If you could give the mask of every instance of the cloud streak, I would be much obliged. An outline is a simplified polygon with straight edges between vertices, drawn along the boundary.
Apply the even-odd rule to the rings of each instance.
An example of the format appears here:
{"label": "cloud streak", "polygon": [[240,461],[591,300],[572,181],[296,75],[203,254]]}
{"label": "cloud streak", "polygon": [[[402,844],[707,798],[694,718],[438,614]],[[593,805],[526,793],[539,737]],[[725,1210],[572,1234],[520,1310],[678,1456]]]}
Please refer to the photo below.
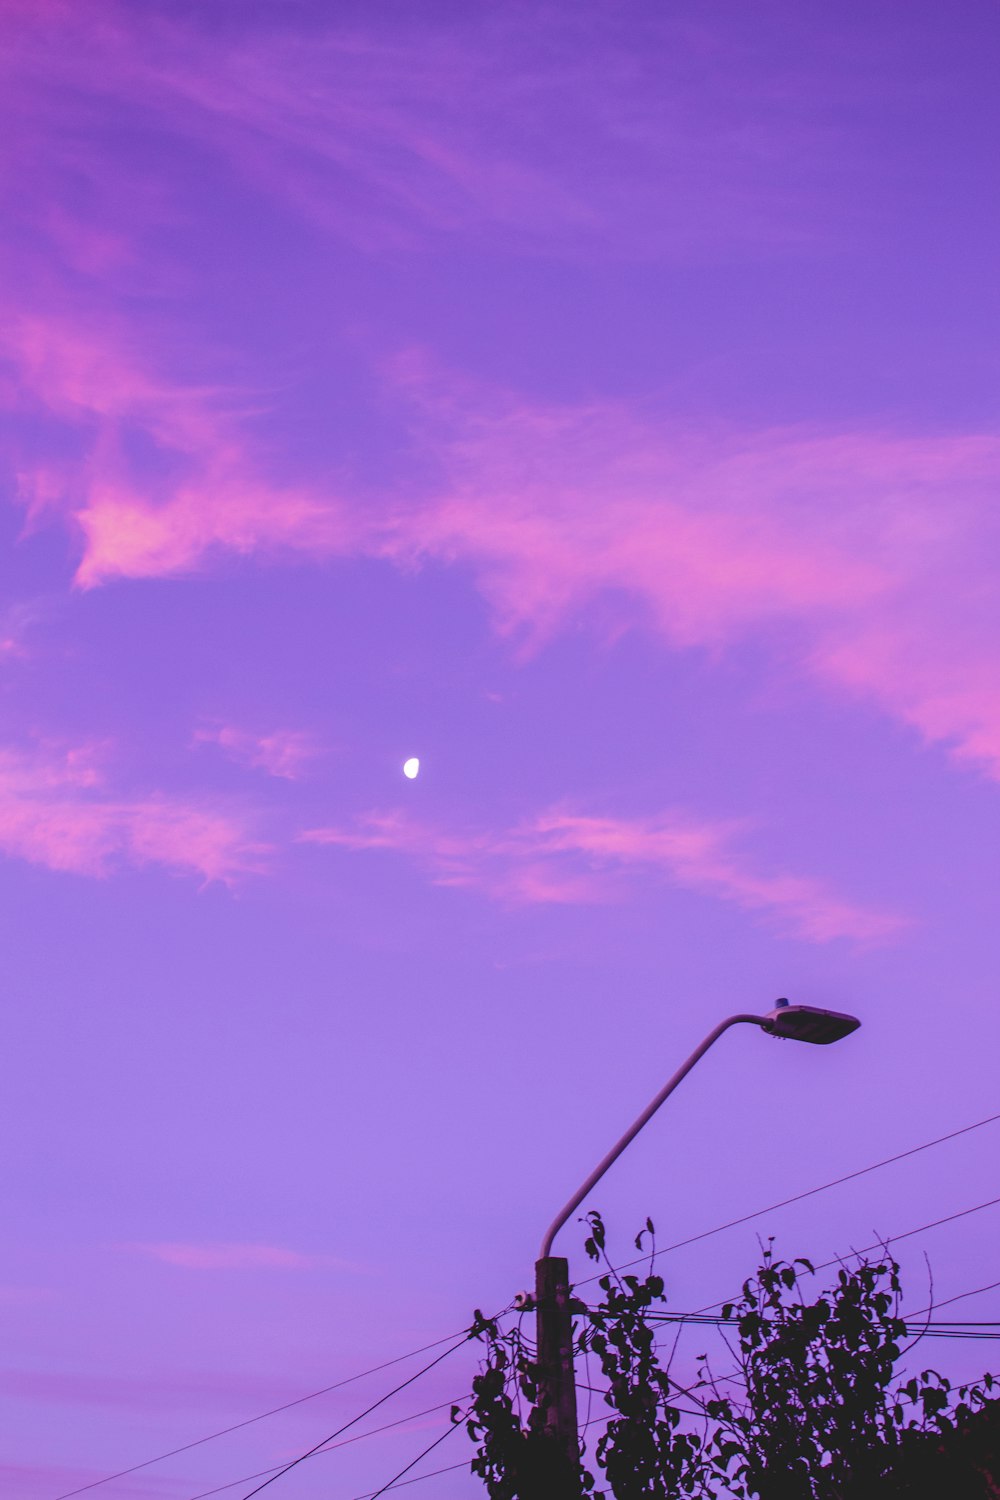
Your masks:
{"label": "cloud streak", "polygon": [[444,830],[420,823],[399,812],[371,813],[359,826],[315,828],[300,835],[301,841],[353,850],[390,852],[408,857],[440,885],[480,889],[494,899],[526,904],[573,904],[621,899],[623,878],[659,877],[673,885],[698,891],[761,915],[787,933],[814,943],[842,939],[865,945],[892,940],[908,925],[901,916],[852,903],[815,878],[760,869],[740,847],[741,824],[701,821],[673,810],[647,818],[594,817],[557,807],[508,831],[497,832]]}
{"label": "cloud streak", "polygon": [[[83,537],[83,554],[76,573],[76,584],[87,589],[117,578],[156,578],[195,571],[214,555],[264,553],[273,557],[291,550],[323,557],[357,547],[365,526],[333,497],[267,479],[247,438],[244,423],[229,409],[226,394],[152,376],[127,348],[128,340],[105,322],[38,313],[11,317],[0,334],[0,353],[16,382],[7,393],[7,406],[52,422],[54,429],[40,455],[21,460],[19,479],[22,500],[35,524],[51,511],[67,515]],[[55,462],[47,453],[76,447],[70,458]],[[130,455],[137,443],[146,457],[140,463]]]}
{"label": "cloud streak", "polygon": [[[421,499],[401,503],[269,480],[238,417],[219,395],[151,377],[106,332],[24,318],[4,333],[9,363],[19,371],[22,402],[34,403],[84,444],[80,456],[59,466],[46,458],[22,468],[22,495],[35,523],[53,509],[69,519],[84,541],[76,582],[87,589],[121,578],[160,578],[193,572],[227,556],[381,559],[405,570],[433,561],[471,572],[501,633],[531,650],[598,604],[628,626],[654,630],[673,649],[723,650],[746,639],[763,642],[828,689],[867,699],[961,761],[1000,779],[1000,603],[990,580],[1000,548],[1000,439],[986,434],[919,436],[881,432],[683,427],[651,408],[641,411],[608,401],[578,407],[534,404],[436,379],[415,358],[398,362],[392,377],[409,410],[416,440],[438,472]],[[158,462],[140,472],[129,466],[121,437],[131,431],[153,446]],[[255,752],[233,740],[229,749],[249,760]]]}
{"label": "cloud streak", "polygon": [[[277,1381],[227,1373],[180,1373],[174,1376],[153,1374],[143,1377],[133,1370],[127,1375],[98,1374],[92,1369],[88,1371],[0,1369],[0,1393],[8,1399],[149,1412],[162,1411],[166,1408],[204,1410],[206,1403],[237,1407],[249,1403],[280,1402],[294,1397],[296,1390]],[[57,1486],[50,1486],[49,1494],[62,1492]]]}
{"label": "cloud streak", "polygon": [[[500,632],[537,644],[599,602],[678,649],[721,650],[749,638],[774,643],[778,656],[830,690],[866,700],[961,762],[1000,780],[1000,613],[991,579],[1000,547],[1000,443],[995,434],[769,429],[677,422],[666,408],[532,403],[433,379],[413,360],[394,371],[419,447],[440,475],[418,501],[287,479],[290,464],[255,441],[244,397],[164,370],[139,352],[142,341],[85,299],[73,277],[121,276],[149,229],[186,212],[180,182],[137,183],[135,167],[107,155],[106,127],[138,122],[179,150],[206,151],[269,194],[290,198],[331,232],[370,247],[505,235],[511,247],[560,253],[683,254],[711,242],[777,247],[831,232],[816,163],[860,159],[827,133],[810,69],[833,91],[837,68],[826,52],[800,61],[793,89],[784,62],[748,69],[766,53],[757,31],[652,21],[648,47],[619,19],[513,14],[442,29],[401,24],[375,35],[329,20],[309,31],[242,26],[238,40],[159,10],[139,28],[126,6],[98,5],[102,25],[55,4],[7,6],[10,40],[0,67],[0,122],[25,146],[0,171],[24,235],[9,253],[22,288],[0,305],[0,405],[27,421],[9,452],[32,523],[58,511],[79,541],[78,587],[180,576],[232,559],[379,557],[405,568],[426,560],[466,568],[476,579]],[[0,629],[0,658],[17,654],[17,636]],[[37,260],[63,276],[58,297]],[[87,219],[85,183],[100,211]],[[750,103],[755,130],[740,128]]]}
{"label": "cloud streak", "polygon": [[276,729],[264,734],[256,733],[228,723],[210,728],[200,728],[195,735],[195,744],[214,744],[236,763],[260,770],[273,777],[292,781],[300,779],[309,767],[324,752],[313,734],[303,730]]}
{"label": "cloud streak", "polygon": [[128,255],[104,216],[52,219],[50,203],[76,196],[51,192],[53,176],[84,172],[103,198],[102,141],[93,121],[168,137],[174,150],[208,152],[328,232],[370,249],[500,235],[514,249],[574,256],[610,251],[631,258],[734,243],[768,250],[843,231],[830,199],[844,192],[845,155],[856,194],[868,175],[871,152],[849,151],[825,120],[824,101],[860,79],[832,77],[834,53],[821,47],[810,61],[801,48],[791,67],[755,27],[727,29],[633,6],[621,14],[532,7],[468,15],[446,25],[404,15],[374,30],[326,12],[320,24],[257,27],[246,17],[237,36],[154,6],[139,25],[129,7],[106,1],[84,20],[72,6],[9,7],[5,77],[8,106],[27,135],[30,168],[17,184],[33,204],[36,219],[76,263],[99,269]]}
{"label": "cloud streak", "polygon": [[344,1264],[331,1257],[307,1255],[284,1247],[264,1244],[231,1242],[152,1242],[131,1244],[121,1247],[168,1265],[186,1270],[205,1271],[281,1270],[292,1271],[311,1270],[336,1266],[343,1268]]}
{"label": "cloud streak", "polygon": [[400,368],[400,385],[422,406],[424,439],[444,471],[439,496],[398,514],[383,551],[401,562],[442,561],[471,570],[501,632],[534,648],[603,601],[622,625],[654,630],[672,649],[719,651],[744,640],[759,641],[825,687],[864,698],[969,764],[1000,780],[1000,602],[993,582],[1000,549],[1000,438],[990,434],[912,435],[791,429],[752,432],[724,426],[700,430],[609,402],[574,408],[534,405],[466,389],[439,389],[417,361]]}
{"label": "cloud streak", "polygon": [[261,869],[265,846],[255,841],[245,820],[194,800],[156,794],[121,799],[111,794],[87,749],[63,752],[0,747],[0,853],[58,871],[99,878],[123,867],[159,866],[173,873],[198,876],[202,881],[229,881]]}

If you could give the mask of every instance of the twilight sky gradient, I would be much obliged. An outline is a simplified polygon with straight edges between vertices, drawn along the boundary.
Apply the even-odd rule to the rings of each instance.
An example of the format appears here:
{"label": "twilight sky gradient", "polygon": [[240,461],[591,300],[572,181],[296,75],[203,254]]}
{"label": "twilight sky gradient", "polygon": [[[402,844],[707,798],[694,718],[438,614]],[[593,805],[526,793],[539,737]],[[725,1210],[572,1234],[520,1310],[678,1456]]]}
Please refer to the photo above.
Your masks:
{"label": "twilight sky gradient", "polygon": [[[528,1284],[540,1234],[564,1199],[704,1032],[730,1010],[769,1009],[778,994],[861,1014],[863,1031],[830,1051],[731,1033],[597,1193],[623,1254],[647,1212],[670,1243],[998,1111],[1000,798],[999,136],[1000,16],[991,0],[572,4],[284,0],[0,0],[0,486],[0,878],[4,976],[0,1489],[14,1500],[46,1500],[451,1332]],[[998,1124],[666,1258],[676,1309],[727,1296],[752,1266],[758,1232],[818,1261],[994,1198]],[[408,1365],[89,1493],[113,1500],[180,1500],[292,1457],[381,1393]],[[900,1243],[915,1307],[950,1297],[999,1279],[996,1207]],[[441,1429],[436,1412],[303,1467],[269,1494],[347,1500],[385,1481]],[[386,1409],[387,1422],[463,1394],[472,1366],[462,1353]],[[962,1378],[990,1363],[963,1345],[934,1346],[928,1359]],[[473,1500],[480,1487],[461,1471],[424,1488],[438,1500]],[[1000,1318],[997,1290],[954,1305],[954,1317]],[[457,1436],[433,1456],[442,1465],[470,1456]],[[577,1229],[560,1243],[585,1275]]]}

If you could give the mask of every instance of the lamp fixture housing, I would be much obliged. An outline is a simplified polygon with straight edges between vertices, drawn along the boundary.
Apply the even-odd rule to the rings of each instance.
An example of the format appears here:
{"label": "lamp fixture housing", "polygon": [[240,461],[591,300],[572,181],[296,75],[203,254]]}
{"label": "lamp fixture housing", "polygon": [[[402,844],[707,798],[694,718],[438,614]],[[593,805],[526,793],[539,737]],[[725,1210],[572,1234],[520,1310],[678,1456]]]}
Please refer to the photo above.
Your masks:
{"label": "lamp fixture housing", "polygon": [[771,1035],[821,1045],[828,1045],[845,1037],[857,1029],[861,1023],[857,1018],[847,1014],[805,1005],[790,1004],[786,1001],[779,1001],[776,1008],[765,1019],[763,1028]]}

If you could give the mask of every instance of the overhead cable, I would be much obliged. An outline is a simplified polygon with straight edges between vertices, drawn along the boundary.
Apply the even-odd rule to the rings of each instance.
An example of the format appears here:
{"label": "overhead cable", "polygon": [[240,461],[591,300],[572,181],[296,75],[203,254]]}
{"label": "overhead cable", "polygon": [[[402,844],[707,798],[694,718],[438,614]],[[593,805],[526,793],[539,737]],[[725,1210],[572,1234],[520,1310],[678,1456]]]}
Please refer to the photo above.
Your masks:
{"label": "overhead cable", "polygon": [[1000,1280],[980,1287],[963,1292],[935,1303],[932,1308],[930,1307],[920,1310],[924,1312],[931,1311],[953,1303],[1000,1287]]}
{"label": "overhead cable", "polygon": [[[378,1500],[378,1497],[392,1489],[396,1489],[419,1483],[447,1473],[469,1468],[469,1460],[464,1460],[459,1462],[410,1479],[402,1479],[398,1476],[387,1485],[376,1491],[369,1491],[354,1497],[353,1500]],[[581,1431],[594,1424],[611,1420],[610,1416],[603,1414],[579,1425]],[[431,1449],[426,1449],[414,1462],[418,1462]],[[438,1442],[443,1441],[439,1437]]]}
{"label": "overhead cable", "polygon": [[468,1334],[390,1391],[386,1393],[364,1410],[278,1470],[244,1495],[243,1500],[249,1500],[324,1447],[387,1401],[420,1378],[464,1345],[467,1340]]}
{"label": "overhead cable", "polygon": [[[469,1460],[464,1460],[459,1462],[411,1479],[391,1483],[389,1488],[395,1489],[422,1482],[441,1475],[469,1467]],[[359,1496],[353,1497],[353,1500],[374,1500],[377,1495],[387,1492],[385,1487],[380,1491],[369,1491]]]}
{"label": "overhead cable", "polygon": [[405,1361],[469,1333],[469,1328],[443,1337],[402,1355],[398,1356],[266,1411],[164,1452],[154,1457],[102,1477],[57,1496],[53,1500],[66,1500],[158,1463],[305,1403]]}
{"label": "overhead cable", "polygon": [[[859,1251],[850,1251],[852,1256],[863,1255],[877,1249],[883,1249],[888,1245],[914,1236],[1000,1204],[1000,1196],[966,1209],[960,1210],[936,1220],[915,1228],[895,1234],[879,1240]],[[837,1256],[814,1267],[815,1271],[823,1270],[842,1263],[843,1257]]]}
{"label": "overhead cable", "polygon": [[[818,1194],[886,1167],[1000,1120],[998,1113],[871,1164],[747,1214],[732,1219],[707,1230],[673,1243],[658,1250],[658,1254],[670,1253]],[[641,1256],[617,1268],[623,1270],[646,1261],[649,1256]],[[575,1283],[581,1286],[597,1279],[599,1274]]]}
{"label": "overhead cable", "polygon": [[[379,1426],[318,1449],[313,1456],[320,1456],[377,1435],[453,1406],[456,1401],[446,1401]],[[205,1500],[235,1487],[272,1474],[276,1475],[282,1466],[276,1465],[270,1468],[240,1477],[188,1498],[188,1500]]]}
{"label": "overhead cable", "polygon": [[[846,1255],[839,1255],[812,1267],[814,1273],[837,1265],[843,1265],[848,1256],[858,1257],[876,1250],[885,1250],[889,1245],[925,1232],[1000,1204],[999,1197],[948,1215],[915,1228],[885,1237],[859,1250],[852,1250]],[[713,1302],[695,1310],[695,1316],[709,1312],[737,1298],[731,1296]],[[976,1293],[968,1292],[947,1301],[953,1301]],[[976,1290],[983,1291],[991,1289],[984,1287]],[[941,1307],[947,1303],[936,1304]],[[931,1311],[930,1307],[922,1311]]]}
{"label": "overhead cable", "polygon": [[446,1430],[435,1439],[388,1482],[372,1493],[371,1500],[377,1500],[389,1490],[396,1487],[399,1481],[424,1458],[432,1451],[439,1446],[455,1431],[460,1429],[461,1422],[452,1421]]}

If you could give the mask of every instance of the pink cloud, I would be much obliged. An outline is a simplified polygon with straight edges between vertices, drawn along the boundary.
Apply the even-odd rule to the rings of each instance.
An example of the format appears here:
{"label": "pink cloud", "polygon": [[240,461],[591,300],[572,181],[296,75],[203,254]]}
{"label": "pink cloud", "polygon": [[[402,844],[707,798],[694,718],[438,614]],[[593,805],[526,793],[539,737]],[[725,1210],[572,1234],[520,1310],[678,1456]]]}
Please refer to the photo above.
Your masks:
{"label": "pink cloud", "polygon": [[451,833],[422,824],[399,812],[374,812],[367,815],[359,828],[351,829],[330,827],[308,830],[299,836],[302,842],[335,845],[355,850],[384,850],[408,854],[430,864],[443,883],[459,883],[466,874],[498,848],[496,839],[485,833]]}
{"label": "pink cloud", "polygon": [[528,903],[563,904],[610,899],[608,886],[588,872],[557,868],[551,861],[535,859],[529,841],[514,834],[444,830],[420,823],[399,812],[372,812],[364,818],[360,826],[352,829],[328,827],[309,830],[299,835],[300,842],[337,846],[358,851],[385,851],[404,854],[430,873],[435,885],[484,889],[497,899]]}
{"label": "pink cloud", "polygon": [[282,1247],[260,1244],[218,1242],[210,1243],[163,1242],[159,1243],[136,1243],[123,1247],[169,1265],[185,1269],[210,1271],[274,1269],[283,1270],[308,1270],[345,1264],[329,1257],[307,1255]]}
{"label": "pink cloud", "polygon": [[820,640],[809,657],[809,666],[824,678],[874,702],[914,729],[928,743],[944,745],[955,759],[1000,781],[1000,627],[992,600],[981,599],[979,610],[962,589],[980,590],[989,566],[990,552],[971,560],[964,578],[959,570],[950,582],[956,593],[949,607],[945,585],[927,597],[923,612],[916,596],[881,618],[868,618]]}
{"label": "pink cloud", "polygon": [[246,554],[263,549],[272,552],[291,547],[321,554],[336,552],[341,534],[331,509],[310,498],[246,481],[236,471],[221,475],[215,462],[207,472],[183,487],[164,505],[152,506],[126,485],[97,485],[75,517],[85,535],[85,554],[77,573],[77,583],[87,588],[115,577],[150,578],[192,571],[202,565],[207,554],[216,549]]}
{"label": "pink cloud", "polygon": [[1000,599],[992,581],[1000,544],[1000,438],[978,434],[925,437],[787,429],[753,433],[725,427],[700,432],[608,402],[577,408],[530,406],[467,388],[439,387],[417,359],[397,366],[399,386],[420,406],[423,438],[444,472],[438,497],[397,512],[382,551],[401,563],[440,560],[471,569],[501,631],[534,648],[600,603],[620,624],[655,630],[671,648],[719,651],[748,637],[779,644],[781,657],[829,687],[868,698],[933,742],[1000,779]]}
{"label": "pink cloud", "polygon": [[[75,580],[86,589],[117,577],[150,578],[194,571],[214,553],[302,552],[321,557],[356,547],[366,527],[334,497],[271,481],[263,473],[226,393],[196,388],[152,375],[128,349],[125,336],[103,325],[38,313],[9,316],[0,328],[0,355],[17,379],[6,395],[6,405],[49,414],[82,448],[82,455],[58,465],[47,457],[19,466],[20,493],[33,522],[54,509],[67,515],[83,537],[83,553]],[[129,438],[141,437],[157,461],[139,466],[127,456]]]}
{"label": "pink cloud", "polygon": [[50,612],[46,602],[37,598],[18,601],[0,611],[0,662],[10,662],[28,660],[32,654],[28,638],[33,628]]}
{"label": "pink cloud", "polygon": [[[150,578],[188,572],[223,554],[378,557],[404,569],[432,560],[471,570],[501,632],[532,647],[599,604],[624,624],[655,630],[671,648],[719,651],[747,637],[779,642],[781,657],[829,687],[865,697],[962,760],[1000,778],[1000,606],[991,582],[991,560],[1000,552],[1000,523],[994,499],[1000,476],[1000,438],[976,434],[922,437],[784,429],[753,433],[726,426],[700,432],[611,402],[571,407],[529,405],[469,387],[441,385],[414,358],[398,362],[393,378],[415,413],[415,429],[441,476],[433,492],[396,509],[269,482],[258,471],[251,445],[220,394],[170,384],[145,372],[114,338],[52,320],[21,317],[0,333],[21,380],[21,396],[70,426],[86,445],[86,457],[59,469],[48,458],[22,473],[22,491],[33,517],[57,507],[76,524],[85,544],[76,579],[87,588],[119,577]],[[131,473],[118,435],[142,432],[161,456],[156,475]],[[287,776],[296,754],[290,743],[258,749],[261,767]]]}
{"label": "pink cloud", "polygon": [[895,914],[870,909],[844,899],[822,882],[810,877],[758,869],[739,848],[740,824],[705,822],[674,811],[646,819],[598,818],[556,808],[515,828],[499,833],[445,831],[414,822],[401,813],[370,814],[358,828],[317,828],[300,835],[303,841],[357,850],[388,851],[405,855],[429,872],[435,884],[479,888],[495,898],[520,903],[575,903],[617,899],[622,892],[614,877],[650,873],[767,916],[792,935],[818,943],[843,938],[863,945],[889,940],[905,929],[906,921]]}
{"label": "pink cloud", "polygon": [[48,1500],[52,1495],[65,1493],[69,1489],[90,1483],[101,1477],[92,1469],[46,1464],[36,1464],[24,1465],[0,1463],[0,1488],[4,1494],[19,1496],[19,1500]]}
{"label": "pink cloud", "polygon": [[[98,146],[89,139],[93,115],[168,134],[177,148],[190,141],[338,236],[379,247],[433,237],[502,235],[520,249],[562,253],[684,254],[706,243],[779,245],[843,231],[830,199],[844,191],[844,141],[829,130],[820,100],[843,94],[832,48],[788,66],[778,48],[761,47],[756,28],[744,36],[654,13],[629,17],[551,9],[464,16],[459,26],[399,15],[395,23],[367,29],[331,11],[318,25],[257,28],[249,17],[235,44],[192,16],[143,16],[109,0],[80,15],[73,6],[19,6],[10,12],[1,81],[27,147],[29,170],[8,169],[44,224],[64,155],[102,187]],[[99,222],[55,226],[75,263],[102,269],[121,253]],[[870,149],[849,152],[855,201],[860,181],[878,182]]]}
{"label": "pink cloud", "polygon": [[754,433],[728,428],[700,432],[610,402],[583,407],[532,407],[472,390],[437,389],[418,361],[397,366],[402,387],[423,409],[425,441],[445,471],[440,496],[397,516],[387,550],[471,564],[504,629],[547,633],[602,592],[620,592],[677,645],[724,643],[738,633],[779,620],[836,618],[888,597],[898,585],[899,489],[919,490],[929,502],[958,485],[983,493],[1000,470],[1000,441],[985,438],[904,441],[784,430]]}
{"label": "pink cloud", "polygon": [[675,883],[718,896],[747,909],[771,913],[787,930],[817,943],[845,937],[860,943],[878,942],[894,937],[908,924],[898,916],[861,907],[837,896],[824,882],[798,875],[764,873],[752,867],[733,846],[739,825],[694,823],[677,815],[641,820],[597,818],[556,811],[541,818],[533,825],[544,847],[627,868],[644,866],[660,871]]}
{"label": "pink cloud", "polygon": [[[396,379],[422,409],[416,425],[442,472],[439,489],[391,517],[364,498],[275,477],[232,393],[169,377],[146,362],[120,326],[74,311],[70,278],[55,310],[47,277],[24,275],[30,289],[0,307],[0,402],[49,415],[79,451],[57,462],[62,440],[21,464],[22,496],[35,516],[57,507],[82,541],[78,585],[183,574],[230,555],[379,556],[405,567],[427,558],[472,570],[501,630],[538,642],[598,601],[657,631],[671,647],[719,650],[746,636],[781,631],[780,655],[828,686],[869,699],[927,740],[1000,778],[1000,620],[991,585],[1000,443],[993,434],[936,435],[684,428],[654,407],[533,405],[456,387],[442,392],[412,367]],[[57,265],[116,275],[164,212],[165,185],[138,184],[88,131],[94,120],[134,121],[211,152],[343,235],[366,243],[499,234],[549,253],[676,253],[734,239],[762,244],[840,232],[816,177],[826,152],[877,184],[875,162],[828,139],[816,101],[845,81],[827,53],[797,63],[794,89],[777,61],[764,68],[757,35],[650,23],[648,49],[612,19],[514,17],[451,28],[402,25],[374,34],[332,19],[309,33],[247,27],[232,47],[210,28],[165,15],[139,27],[127,6],[105,3],[84,21],[72,5],[8,6],[9,36],[0,67],[0,122],[20,145],[0,167],[0,184]],[[80,203],[78,178],[94,189],[101,212],[52,214],[52,202]],[[135,214],[103,213],[106,181]],[[757,126],[751,136],[739,127],[748,101]],[[129,459],[137,437],[156,462]]]}
{"label": "pink cloud", "polygon": [[276,1381],[245,1375],[201,1373],[139,1377],[135,1372],[120,1376],[88,1372],[0,1369],[0,1394],[10,1399],[150,1411],[172,1408],[203,1408],[208,1400],[214,1405],[279,1402],[295,1395],[294,1390]]}
{"label": "pink cloud", "polygon": [[244,820],[210,806],[156,794],[124,799],[110,795],[87,749],[58,753],[42,750],[33,753],[0,747],[0,852],[55,870],[100,877],[122,866],[158,865],[173,872],[196,875],[206,881],[229,880],[259,868],[265,846],[253,841]]}
{"label": "pink cloud", "polygon": [[297,780],[315,759],[323,753],[314,736],[307,731],[277,729],[265,734],[254,733],[232,725],[223,725],[213,728],[203,728],[196,731],[195,743],[217,744],[233,761],[261,770],[274,777],[290,780]]}

